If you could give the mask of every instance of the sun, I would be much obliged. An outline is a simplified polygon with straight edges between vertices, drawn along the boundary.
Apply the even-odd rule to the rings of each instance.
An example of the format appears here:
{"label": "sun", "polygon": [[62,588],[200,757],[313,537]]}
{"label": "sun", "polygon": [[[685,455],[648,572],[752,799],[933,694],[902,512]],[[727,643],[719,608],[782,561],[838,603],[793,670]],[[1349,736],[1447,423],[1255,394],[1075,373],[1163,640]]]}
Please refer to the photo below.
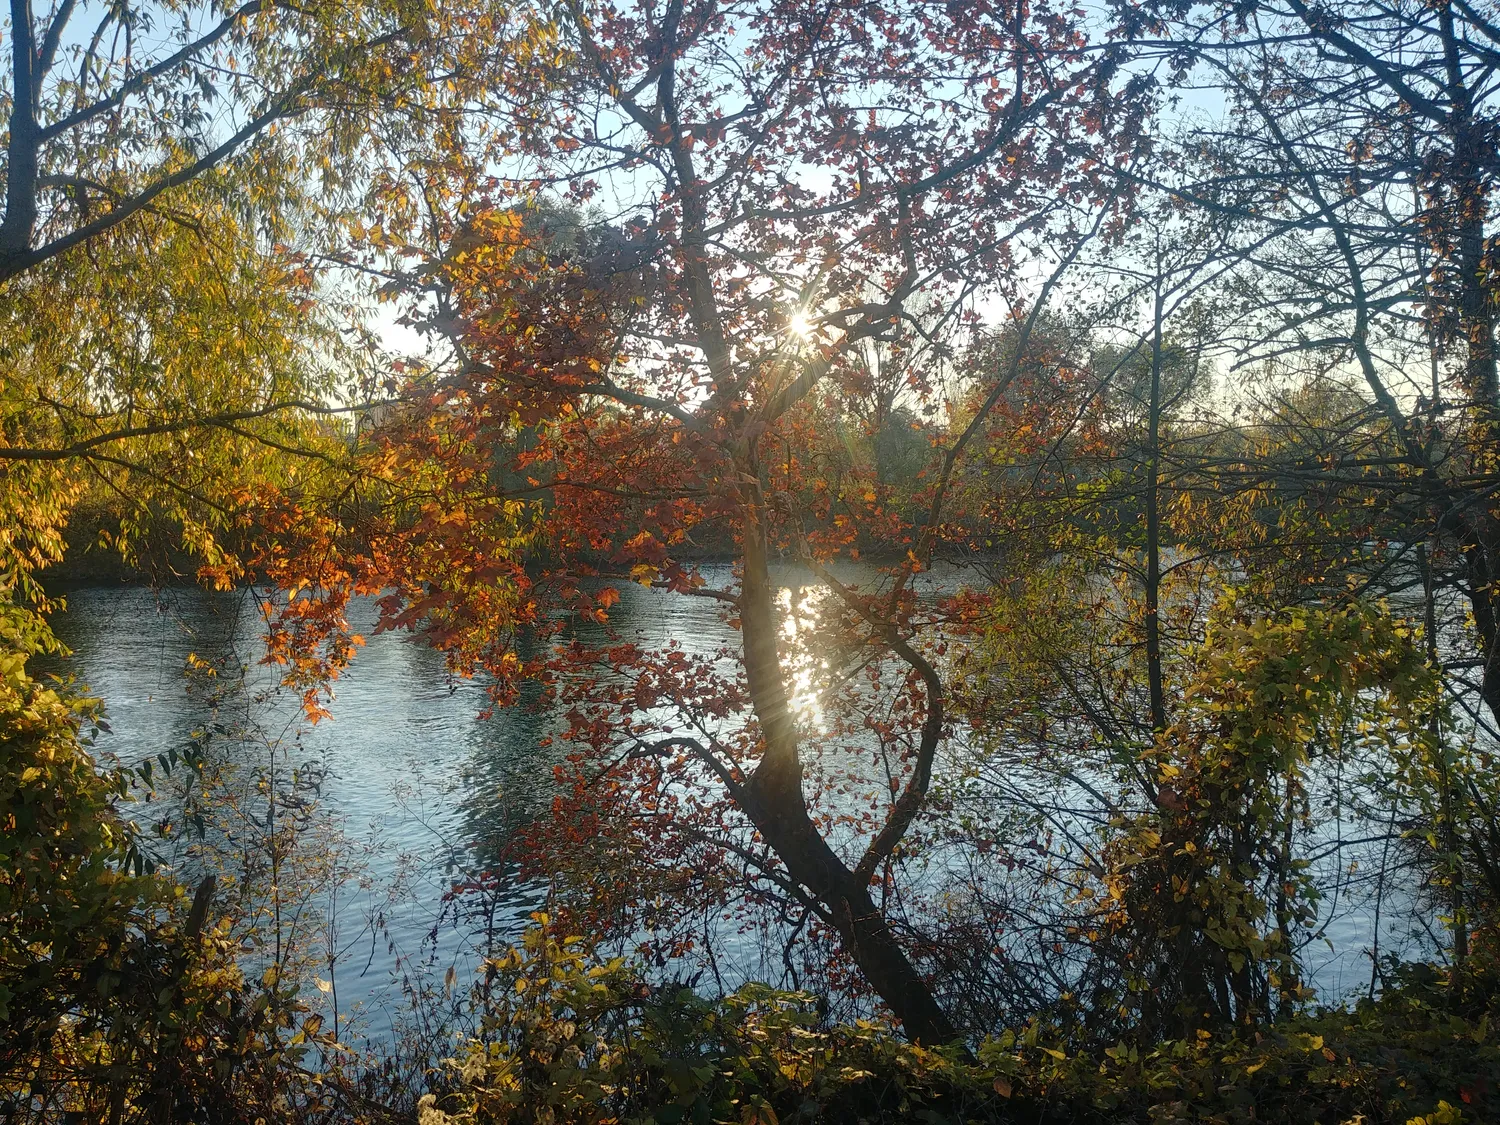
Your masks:
{"label": "sun", "polygon": [[799,311],[793,314],[788,321],[788,330],[791,335],[799,339],[805,340],[811,337],[814,331],[815,327],[810,317],[804,312]]}

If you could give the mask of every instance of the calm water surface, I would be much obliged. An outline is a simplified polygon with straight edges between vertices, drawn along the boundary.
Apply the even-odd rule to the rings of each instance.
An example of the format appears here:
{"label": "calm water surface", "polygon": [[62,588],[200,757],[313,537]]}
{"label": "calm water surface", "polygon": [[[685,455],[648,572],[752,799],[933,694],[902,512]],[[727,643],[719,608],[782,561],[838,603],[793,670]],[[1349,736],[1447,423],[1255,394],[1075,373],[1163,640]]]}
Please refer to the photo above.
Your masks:
{"label": "calm water surface", "polygon": [[[111,730],[97,747],[129,765],[190,742],[207,724],[231,714],[249,722],[254,738],[212,742],[211,753],[262,766],[274,744],[286,761],[315,763],[324,773],[318,796],[318,810],[337,827],[364,880],[351,880],[335,902],[339,956],[329,973],[341,1008],[362,1012],[364,1030],[376,1037],[386,1035],[405,980],[422,971],[439,980],[450,964],[464,980],[478,958],[474,948],[444,914],[443,894],[462,870],[481,864],[514,829],[546,806],[558,750],[540,745],[558,724],[553,715],[523,706],[480,718],[486,702],[482,684],[448,677],[441,657],[402,633],[373,634],[373,605],[356,605],[352,623],[367,639],[350,669],[337,681],[331,719],[308,728],[291,699],[274,690],[275,674],[259,665],[261,617],[249,594],[116,587],[73,590],[55,627],[74,655],[62,665],[106,702]],[[612,620],[621,635],[653,649],[676,641],[691,652],[711,652],[734,637],[714,602],[626,586]],[[1376,924],[1369,905],[1350,904],[1327,932],[1329,941],[1308,952],[1313,982],[1326,997],[1359,989],[1369,980],[1368,946]],[[244,670],[245,685],[216,714],[203,689],[189,687],[184,671],[191,655]],[[502,874],[498,928],[514,937],[544,900],[545,889]],[[1381,928],[1384,949],[1409,949],[1422,940],[1409,911],[1388,900]],[[739,976],[765,975],[747,947]],[[161,803],[134,810],[143,824],[162,812]],[[727,584],[726,568],[705,574],[711,583]]]}
{"label": "calm water surface", "polygon": [[[319,812],[338,826],[351,860],[363,868],[364,888],[355,879],[340,892],[338,943],[342,952],[331,973],[341,1005],[360,1004],[369,1033],[379,1036],[403,981],[420,970],[440,979],[449,964],[465,979],[478,954],[444,912],[443,894],[464,871],[480,866],[516,828],[547,806],[558,750],[540,745],[559,723],[552,715],[521,705],[481,719],[487,701],[482,683],[449,677],[441,656],[404,633],[374,634],[374,604],[355,605],[350,622],[367,640],[352,665],[336,682],[331,719],[309,727],[288,693],[276,691],[274,670],[259,665],[262,619],[252,594],[103,586],[71,590],[54,627],[74,655],[47,668],[71,674],[105,702],[110,730],[95,749],[131,766],[172,748],[186,748],[210,723],[230,721],[253,727],[253,737],[213,740],[207,753],[253,769],[264,765],[274,744],[287,764],[311,763],[324,773],[316,798]],[[734,635],[719,617],[717,603],[626,585],[611,622],[621,635],[655,649],[675,640],[690,652],[711,652]],[[544,901],[546,889],[501,873],[499,932],[515,937]],[[191,658],[224,663],[221,684],[243,668],[244,688],[230,693],[217,712],[201,683],[190,685],[184,671]],[[125,810],[144,826],[174,811],[165,798]],[[156,853],[193,880],[192,863],[163,843]],[[709,581],[729,579],[726,567]],[[379,914],[378,932],[365,923]]]}

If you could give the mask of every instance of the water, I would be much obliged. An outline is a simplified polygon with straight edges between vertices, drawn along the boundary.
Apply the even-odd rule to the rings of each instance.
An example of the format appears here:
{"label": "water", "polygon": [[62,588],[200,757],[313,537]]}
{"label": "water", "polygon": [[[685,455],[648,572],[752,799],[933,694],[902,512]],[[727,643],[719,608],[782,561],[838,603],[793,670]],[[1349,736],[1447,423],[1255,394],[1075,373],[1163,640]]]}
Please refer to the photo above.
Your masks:
{"label": "water", "polygon": [[[450,965],[466,981],[480,954],[470,935],[454,925],[443,897],[456,881],[487,867],[516,828],[546,810],[561,749],[542,744],[562,726],[557,715],[523,705],[480,717],[488,702],[482,682],[448,676],[441,656],[405,633],[376,633],[373,602],[355,604],[350,623],[367,640],[349,669],[335,682],[331,719],[309,726],[288,693],[276,691],[276,671],[260,664],[262,618],[253,593],[110,587],[73,589],[53,626],[73,656],[40,668],[72,674],[106,705],[110,732],[100,737],[95,751],[130,767],[173,748],[182,750],[214,720],[251,735],[212,740],[207,758],[238,766],[247,779],[274,759],[283,768],[310,762],[322,777],[315,795],[322,826],[338,829],[341,869],[349,873],[335,899],[317,893],[305,915],[317,919],[317,940],[340,951],[328,970],[314,969],[374,1037],[386,1035],[403,990],[421,975],[441,980]],[[721,619],[717,603],[624,584],[610,626],[626,637],[655,650],[674,640],[691,653],[708,654],[736,635]],[[163,795],[125,808],[146,829],[163,817],[178,821],[180,843],[154,841],[154,853],[191,883],[197,876],[195,834],[181,825],[181,799]],[[544,902],[546,887],[521,880],[502,864],[495,925],[500,938],[516,937]],[[217,684],[244,683],[212,705],[210,684],[185,675],[190,659],[222,665]],[[251,816],[232,816],[217,845],[231,852],[261,832]],[[708,568],[709,582],[728,581],[728,568]],[[258,814],[264,805],[247,793],[244,802]]]}
{"label": "water", "polygon": [[[238,767],[248,779],[269,762],[313,764],[322,780],[315,794],[323,835],[312,835],[313,859],[340,873],[337,895],[318,887],[297,919],[338,955],[314,973],[365,1033],[377,1038],[391,1034],[405,988],[418,979],[441,981],[450,967],[466,982],[481,952],[464,926],[454,926],[443,896],[459,878],[496,865],[495,928],[501,939],[517,935],[545,899],[546,887],[520,880],[513,868],[491,862],[518,827],[546,809],[561,748],[543,744],[561,728],[558,715],[523,705],[480,718],[487,701],[482,683],[448,677],[441,656],[403,633],[375,634],[373,605],[356,605],[351,622],[367,642],[335,688],[331,719],[309,728],[292,699],[275,690],[275,671],[259,665],[261,617],[252,594],[114,587],[73,590],[55,628],[74,654],[64,666],[106,702],[111,730],[97,748],[128,765],[189,743],[209,722],[235,720],[254,735],[210,742],[210,757]],[[690,653],[708,655],[737,637],[714,602],[624,584],[611,627],[649,650],[677,641]],[[1326,998],[1344,995],[1368,985],[1375,918],[1367,900],[1330,903],[1326,940],[1306,951],[1312,982]],[[1388,893],[1380,928],[1383,950],[1414,951],[1427,942],[1410,893]],[[820,663],[816,653],[794,668],[795,704],[814,728],[822,722],[815,686]],[[233,682],[243,668],[243,688],[226,693],[216,712],[207,686],[184,676],[190,657],[223,664],[219,683]],[[755,946],[730,942],[727,952],[741,979],[771,972]],[[245,814],[227,819],[217,839],[231,851],[253,839],[262,829]],[[180,844],[158,844],[161,857],[193,880],[192,833],[179,832]],[[172,797],[130,809],[143,824],[175,812]],[[791,589],[783,600],[800,612],[787,618],[816,616],[816,596]],[[728,568],[708,568],[710,584],[728,584]],[[259,811],[255,795],[246,793],[246,808]],[[1342,852],[1329,862],[1347,864]]]}

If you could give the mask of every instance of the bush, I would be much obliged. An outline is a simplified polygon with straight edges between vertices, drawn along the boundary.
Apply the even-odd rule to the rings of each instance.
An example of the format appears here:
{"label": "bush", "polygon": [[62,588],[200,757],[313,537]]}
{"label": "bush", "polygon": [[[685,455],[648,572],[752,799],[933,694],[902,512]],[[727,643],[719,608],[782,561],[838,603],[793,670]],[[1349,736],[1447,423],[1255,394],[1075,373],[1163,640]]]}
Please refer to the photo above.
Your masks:
{"label": "bush", "polygon": [[487,965],[487,993],[496,996],[479,1038],[450,1064],[451,1090],[422,1099],[420,1125],[637,1122],[642,1123],[925,1122],[1346,1122],[1451,1125],[1489,1120],[1500,1111],[1500,1051],[1490,1030],[1494,993],[1470,987],[1461,1003],[1436,972],[1414,973],[1380,999],[1269,1026],[1258,1033],[1141,1045],[1120,1044],[1097,1057],[1067,1054],[1037,1025],[983,1040],[971,1054],[960,1046],[934,1051],[908,1044],[883,1023],[824,1026],[813,997],[753,985],[715,1002],[675,986],[651,988],[621,960],[597,963],[581,938],[558,939],[537,927],[518,949]]}
{"label": "bush", "polygon": [[228,920],[215,922],[210,912],[213,884],[207,879],[192,901],[172,879],[147,871],[133,833],[114,810],[128,788],[125,774],[100,772],[89,751],[87,730],[100,719],[96,702],[38,682],[25,665],[45,631],[33,616],[0,599],[0,988],[0,1119],[8,1123],[49,1122],[253,1123],[260,1121],[361,1121],[385,1119],[383,1108],[364,1099],[342,1073],[311,1073],[303,1064],[333,1046],[299,998],[297,983],[270,979],[251,985],[241,974]]}

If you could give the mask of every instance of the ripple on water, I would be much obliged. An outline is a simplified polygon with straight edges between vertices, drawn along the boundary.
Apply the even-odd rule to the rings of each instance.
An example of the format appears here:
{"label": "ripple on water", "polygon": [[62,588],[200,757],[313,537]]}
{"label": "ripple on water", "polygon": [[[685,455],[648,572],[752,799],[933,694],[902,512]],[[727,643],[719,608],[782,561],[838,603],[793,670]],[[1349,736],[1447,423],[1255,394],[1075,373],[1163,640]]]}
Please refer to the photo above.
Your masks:
{"label": "ripple on water", "polygon": [[[99,748],[130,764],[186,742],[213,717],[203,691],[189,691],[183,672],[190,653],[246,669],[246,691],[225,708],[256,725],[264,739],[279,740],[294,760],[318,762],[326,771],[321,806],[337,820],[368,871],[369,887],[344,891],[339,906],[347,951],[335,974],[341,1008],[360,1000],[370,1014],[370,1032],[386,1032],[395,983],[416,959],[425,957],[439,978],[450,963],[466,977],[476,953],[458,932],[438,926],[440,901],[458,869],[475,863],[546,802],[556,750],[539,745],[556,729],[553,717],[522,707],[479,718],[486,702],[482,683],[449,678],[441,656],[403,634],[374,634],[374,604],[356,603],[350,617],[367,642],[336,687],[331,719],[307,729],[292,701],[271,691],[275,676],[258,664],[260,619],[254,597],[239,593],[113,587],[73,590],[56,630],[75,655],[61,664],[106,702],[113,733],[102,737]],[[654,651],[676,642],[691,654],[709,656],[735,636],[710,599],[682,598],[632,585],[624,587],[613,623],[622,635]],[[1334,949],[1309,950],[1312,981],[1326,996],[1342,995],[1368,984],[1370,963],[1365,951],[1375,923],[1369,910],[1353,909],[1328,930]],[[543,888],[512,881],[502,898],[501,927],[513,937],[543,900]],[[1409,914],[1391,903],[1383,945],[1413,947]],[[796,683],[806,719],[817,723],[816,667],[808,666]],[[373,937],[359,929],[359,915],[379,908],[384,911],[385,931]],[[816,599],[795,590],[784,601],[803,615],[816,613]],[[267,752],[263,743],[244,742],[236,753],[252,763]],[[384,903],[385,887],[400,879],[408,892],[399,902]],[[709,583],[725,587],[733,578],[725,566],[706,570]],[[753,972],[759,956],[746,945],[746,972]]]}

